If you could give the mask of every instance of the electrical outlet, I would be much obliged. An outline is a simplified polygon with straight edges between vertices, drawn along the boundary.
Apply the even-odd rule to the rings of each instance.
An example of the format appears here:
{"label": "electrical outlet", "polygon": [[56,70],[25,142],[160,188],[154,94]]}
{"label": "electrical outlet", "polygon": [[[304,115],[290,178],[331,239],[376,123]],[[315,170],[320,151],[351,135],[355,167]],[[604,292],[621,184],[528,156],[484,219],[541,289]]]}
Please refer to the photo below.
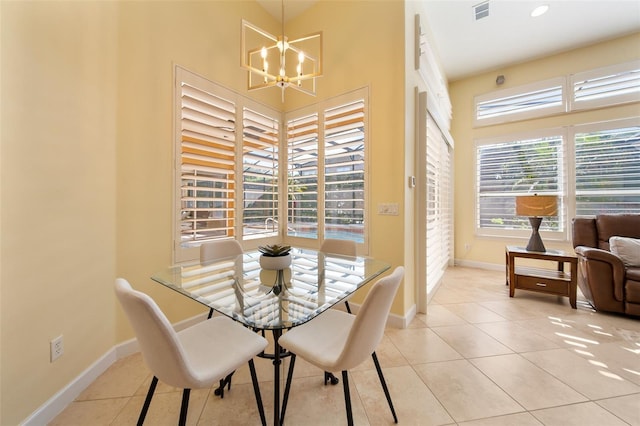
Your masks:
{"label": "electrical outlet", "polygon": [[63,355],[64,351],[63,342],[63,336],[61,335],[50,341],[50,361],[53,362],[62,355]]}

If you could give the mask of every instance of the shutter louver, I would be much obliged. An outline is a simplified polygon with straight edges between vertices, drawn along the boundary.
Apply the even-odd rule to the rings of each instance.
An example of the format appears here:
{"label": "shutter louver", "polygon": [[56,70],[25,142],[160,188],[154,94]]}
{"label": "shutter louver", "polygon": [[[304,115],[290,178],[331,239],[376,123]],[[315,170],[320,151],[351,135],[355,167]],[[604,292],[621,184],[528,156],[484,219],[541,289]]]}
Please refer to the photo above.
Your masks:
{"label": "shutter louver", "polygon": [[288,235],[318,238],[318,136],[319,132],[318,113],[291,120],[287,122],[288,160],[288,204],[287,208],[288,226]]}
{"label": "shutter louver", "polygon": [[595,215],[601,213],[637,213],[640,209],[640,126],[631,127],[582,133],[576,133],[575,138],[576,189],[576,215]]}
{"label": "shutter louver", "polygon": [[[529,227],[528,218],[515,216],[515,196],[536,193],[542,195],[562,195],[563,163],[562,139],[559,135],[543,138],[517,141],[495,144],[479,145],[477,149],[477,183],[478,187],[477,224],[479,228],[490,229],[523,229]],[[556,216],[543,221],[542,229],[562,230],[562,225]]]}
{"label": "shutter louver", "polygon": [[325,238],[350,239],[360,242],[364,242],[364,183],[365,165],[364,100],[326,110],[324,117],[324,157],[325,195]]}
{"label": "shutter louver", "polygon": [[573,97],[572,110],[577,110],[607,106],[620,104],[628,102],[636,102],[640,101],[640,61],[633,62],[580,73],[576,74],[571,77],[573,92]]}
{"label": "shutter louver", "polygon": [[268,117],[246,108],[243,111],[243,170],[242,174],[243,184],[243,238],[254,238],[258,236],[277,235],[278,231],[278,162],[279,124],[277,119]]}
{"label": "shutter louver", "polygon": [[513,114],[524,113],[536,110],[562,105],[562,86],[556,86],[544,89],[496,99],[489,101],[477,103],[477,120],[483,120]]}
{"label": "shutter louver", "polygon": [[426,280],[428,291],[436,286],[442,278],[450,260],[450,242],[452,235],[452,214],[450,202],[451,186],[451,151],[442,134],[431,115],[427,113],[426,174],[426,247]]}
{"label": "shutter louver", "polygon": [[235,157],[235,107],[233,103],[182,82],[181,87],[181,193],[180,227],[181,245],[188,245],[193,242],[219,237],[233,236],[235,221],[234,201]]}

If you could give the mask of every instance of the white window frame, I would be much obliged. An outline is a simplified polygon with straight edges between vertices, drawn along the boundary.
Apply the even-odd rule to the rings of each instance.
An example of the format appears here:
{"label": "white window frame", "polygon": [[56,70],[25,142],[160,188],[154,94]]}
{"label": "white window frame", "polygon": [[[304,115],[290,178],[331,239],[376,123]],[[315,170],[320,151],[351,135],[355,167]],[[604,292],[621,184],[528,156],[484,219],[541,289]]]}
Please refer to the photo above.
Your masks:
{"label": "white window frame", "polygon": [[[241,242],[248,239],[272,239],[281,234],[280,230],[256,235],[243,236],[243,228],[244,224],[243,215],[244,190],[242,173],[238,172],[243,169],[243,148],[244,142],[243,111],[247,109],[279,120],[281,129],[282,113],[223,87],[209,80],[186,69],[176,65],[174,69],[174,137],[173,203],[172,226],[174,264],[197,259],[199,255],[199,246],[205,240],[200,240],[183,243],[182,239],[181,224],[182,198],[181,192],[182,130],[182,113],[181,85],[183,81],[201,91],[210,93],[216,97],[220,97],[233,104],[235,108],[235,119],[234,124],[235,156],[234,195],[233,199],[234,209],[234,225],[229,235],[219,238],[233,238]],[[278,147],[281,146],[281,136],[278,135]],[[277,196],[281,199],[282,192],[280,188]],[[279,174],[277,179],[281,182]]]}
{"label": "white window frame", "polygon": [[[567,98],[567,90],[565,77],[558,77],[511,88],[502,89],[474,97],[474,126],[479,127],[522,120],[526,120],[566,112]],[[561,91],[561,101],[558,103],[544,104],[534,107],[524,108],[519,111],[509,113],[495,114],[483,118],[479,117],[480,104],[491,103],[497,103],[501,100],[512,98],[517,98],[531,96],[536,93],[545,92],[559,87]]]}
{"label": "white window frame", "polygon": [[[325,198],[324,194],[325,182],[324,174],[325,160],[324,154],[325,134],[325,111],[357,101],[364,100],[364,135],[365,141],[364,164],[364,207],[363,242],[357,242],[357,249],[359,254],[367,254],[369,241],[368,236],[369,210],[369,175],[370,137],[368,116],[369,106],[369,97],[368,88],[364,87],[339,96],[322,101],[316,104],[286,113],[284,121],[285,125],[291,121],[309,116],[318,113],[318,177],[317,181],[318,187],[317,195],[318,233],[317,238],[311,238],[289,235],[285,231],[285,239],[288,243],[306,246],[319,244],[325,237]],[[288,147],[288,141],[284,140],[284,146]],[[315,243],[309,241],[316,241]]]}
{"label": "white window frame", "polygon": [[[576,178],[575,139],[577,134],[588,133],[632,127],[640,127],[640,117],[632,117],[599,122],[587,123],[559,128],[553,128],[476,140],[475,157],[475,163],[477,167],[477,147],[481,145],[505,143],[511,141],[534,139],[557,135],[562,137],[562,144],[564,176],[562,180],[561,190],[559,194],[559,219],[563,227],[562,231],[556,232],[545,230],[540,230],[543,240],[570,242],[570,220],[576,216]],[[492,238],[519,238],[526,239],[531,234],[529,229],[518,230],[512,229],[488,229],[479,227],[476,220],[476,236]],[[474,177],[475,197],[474,210],[476,219],[479,216],[479,198],[477,177],[479,172],[477,168]]]}
{"label": "white window frame", "polygon": [[[266,239],[262,244],[269,242],[278,242],[298,239],[286,235],[287,180],[287,143],[285,133],[286,125],[285,114],[265,105],[261,104],[211,81],[186,69],[176,65],[174,71],[174,161],[173,180],[174,184],[172,217],[173,257],[174,263],[180,263],[197,259],[199,255],[199,246],[204,240],[193,241],[186,243],[182,242],[181,222],[182,200],[181,186],[182,180],[182,114],[181,83],[184,82],[196,88],[232,103],[235,108],[235,159],[235,184],[233,201],[235,206],[234,226],[230,235],[220,238],[235,238],[244,246],[247,240],[258,240],[246,243],[253,246]],[[244,217],[244,198],[243,175],[243,159],[244,145],[243,112],[247,109],[274,119],[278,119],[279,127],[278,142],[278,220],[277,227],[268,232],[257,234],[243,235]],[[318,103],[301,110],[314,111],[320,115],[320,133],[322,137],[319,143],[324,144],[324,113],[329,109],[358,100],[364,100],[365,109],[364,126],[365,145],[369,146],[368,116],[369,104],[368,88],[366,87]],[[358,244],[358,253],[368,254],[368,219],[369,211],[368,200],[369,148],[365,150],[364,169],[364,242]],[[319,194],[318,206],[323,206],[319,211],[318,223],[320,228],[319,238],[324,238],[324,180],[318,182]],[[324,159],[322,158],[319,166],[324,177]],[[291,112],[291,117],[298,112]]]}
{"label": "white window frame", "polygon": [[[492,238],[528,238],[531,233],[530,228],[516,229],[482,228],[479,223],[479,204],[480,200],[478,182],[479,171],[477,167],[478,161],[477,155],[479,146],[502,144],[516,141],[529,140],[550,137],[561,137],[560,158],[558,165],[560,171],[558,177],[558,188],[557,195],[559,199],[558,214],[561,228],[559,231],[539,230],[543,240],[556,241],[567,241],[568,230],[565,201],[567,192],[568,171],[567,148],[567,130],[563,128],[551,128],[537,131],[532,131],[499,136],[498,137],[478,139],[475,141],[474,154],[475,161],[474,186],[474,210],[475,232],[477,236]],[[527,195],[524,191],[521,195]]]}
{"label": "white window frame", "polygon": [[[510,88],[497,90],[474,97],[474,127],[479,127],[506,123],[571,112],[588,110],[640,101],[640,60],[627,62],[585,71]],[[561,86],[562,90],[562,104],[542,105],[530,108],[524,108],[520,111],[512,112],[505,111],[482,117],[480,113],[481,104],[499,104],[501,100],[526,99],[533,94]],[[578,96],[576,87],[585,87],[588,95],[583,98]]]}
{"label": "white window frame", "polygon": [[[640,101],[640,60],[637,60],[600,68],[574,74],[569,77],[569,85],[571,92],[569,99],[569,111],[577,111],[598,108]],[[576,86],[582,83],[587,83],[599,80],[602,82],[607,81],[607,85],[612,85],[611,90],[598,96],[594,96],[590,99],[576,99]]]}
{"label": "white window frame", "polygon": [[640,117],[634,117],[632,118],[625,118],[613,120],[609,120],[600,122],[588,123],[568,127],[567,157],[570,159],[568,168],[568,172],[570,184],[567,191],[566,204],[567,211],[570,212],[567,217],[577,217],[576,208],[576,179],[575,146],[575,139],[577,134],[587,133],[632,127],[640,127]]}

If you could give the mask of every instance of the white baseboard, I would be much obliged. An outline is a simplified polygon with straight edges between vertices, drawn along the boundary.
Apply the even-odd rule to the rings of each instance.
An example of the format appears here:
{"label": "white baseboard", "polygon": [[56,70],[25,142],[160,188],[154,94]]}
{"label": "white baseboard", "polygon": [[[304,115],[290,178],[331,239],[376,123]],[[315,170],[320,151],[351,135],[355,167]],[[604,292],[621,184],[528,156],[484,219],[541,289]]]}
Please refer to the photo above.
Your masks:
{"label": "white baseboard", "polygon": [[505,271],[505,264],[499,264],[482,262],[463,260],[459,259],[455,259],[454,262],[455,266],[475,268],[488,270]]}
{"label": "white baseboard", "polygon": [[[109,350],[104,355],[85,370],[66,386],[59,391],[21,423],[21,425],[28,426],[38,426],[48,424],[72,402],[92,383],[114,363],[118,360],[133,354],[139,352],[138,340],[134,338],[116,345]],[[174,324],[174,328],[178,331],[197,323],[207,318],[208,313],[203,313]]]}
{"label": "white baseboard", "polygon": [[[92,383],[114,363],[118,360],[139,352],[138,340],[134,338],[118,344],[113,347],[72,381],[48,400],[20,424],[26,426],[39,426],[49,423],[71,403]],[[414,304],[407,314],[403,316],[391,314],[387,321],[387,326],[398,328],[406,328],[416,314],[416,308]],[[178,331],[202,321],[207,318],[208,313],[203,313],[174,324],[174,328]],[[355,314],[361,306],[357,304],[349,303]]]}
{"label": "white baseboard", "polygon": [[[416,305],[414,304],[404,316],[392,313],[390,313],[387,319],[386,326],[389,327],[402,329],[406,328],[416,315]],[[352,313],[356,315],[362,305],[349,301],[349,305]],[[343,304],[339,304],[335,307],[344,311]]]}
{"label": "white baseboard", "polygon": [[65,387],[59,391],[21,423],[21,425],[30,426],[38,426],[48,424],[72,402],[76,399],[78,395],[94,381],[114,363],[117,359],[117,352],[116,347],[112,348]]}

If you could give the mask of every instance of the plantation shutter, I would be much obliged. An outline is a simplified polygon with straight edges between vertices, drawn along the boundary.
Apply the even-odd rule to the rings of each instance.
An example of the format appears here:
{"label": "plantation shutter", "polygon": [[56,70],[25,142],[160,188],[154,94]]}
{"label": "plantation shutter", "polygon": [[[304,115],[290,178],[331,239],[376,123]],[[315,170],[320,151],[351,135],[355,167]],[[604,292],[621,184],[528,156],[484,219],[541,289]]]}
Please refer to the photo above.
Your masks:
{"label": "plantation shutter", "polygon": [[575,133],[576,199],[576,215],[595,215],[599,213],[637,213],[640,209],[640,126],[628,127]]}
{"label": "plantation shutter", "polygon": [[498,90],[487,94],[476,96],[474,100],[475,112],[474,123],[478,126],[482,126],[520,120],[530,119],[547,115],[565,112],[565,88],[566,84],[564,76],[530,84]]}
{"label": "plantation shutter", "polygon": [[234,103],[181,81],[181,158],[180,169],[181,179],[180,234],[182,246],[187,246],[194,242],[215,238],[234,236],[235,216],[234,202],[235,192],[235,107]]}
{"label": "plantation shutter", "polygon": [[364,199],[365,157],[365,109],[364,99],[324,111],[324,169],[325,183],[324,187],[325,195],[325,238],[352,239],[362,242],[364,238],[363,233],[365,205]]}
{"label": "plantation shutter", "polygon": [[481,120],[513,114],[528,112],[533,110],[562,105],[562,86],[556,86],[543,89],[531,92],[519,94],[484,102],[477,102],[477,120]]}
{"label": "plantation shutter", "polygon": [[449,263],[452,233],[451,184],[451,149],[430,113],[427,113],[426,167],[426,280],[428,290],[437,284],[441,279]]}
{"label": "plantation shutter", "polygon": [[278,120],[258,113],[248,108],[243,108],[243,170],[242,174],[243,184],[243,238],[245,239],[262,235],[275,235],[278,231],[277,223],[278,213],[278,164],[279,124]]}
{"label": "plantation shutter", "polygon": [[640,101],[640,61],[634,61],[632,62],[579,73],[571,76],[571,80],[573,91],[573,100],[572,109],[576,110],[592,108],[625,103],[626,102],[636,102]]}
{"label": "plantation shutter", "polygon": [[314,238],[318,238],[318,140],[319,132],[318,113],[287,121],[288,168],[288,202],[287,206],[288,228],[287,235]]}
{"label": "plantation shutter", "polygon": [[[541,195],[555,195],[562,196],[563,166],[563,149],[561,136],[550,136],[540,138],[493,144],[479,145],[477,149],[477,218],[477,228],[492,229],[515,229],[528,227],[528,218],[515,216],[515,197],[519,195],[530,195],[534,193]],[[557,216],[543,221],[542,228],[556,231],[564,229]]]}

